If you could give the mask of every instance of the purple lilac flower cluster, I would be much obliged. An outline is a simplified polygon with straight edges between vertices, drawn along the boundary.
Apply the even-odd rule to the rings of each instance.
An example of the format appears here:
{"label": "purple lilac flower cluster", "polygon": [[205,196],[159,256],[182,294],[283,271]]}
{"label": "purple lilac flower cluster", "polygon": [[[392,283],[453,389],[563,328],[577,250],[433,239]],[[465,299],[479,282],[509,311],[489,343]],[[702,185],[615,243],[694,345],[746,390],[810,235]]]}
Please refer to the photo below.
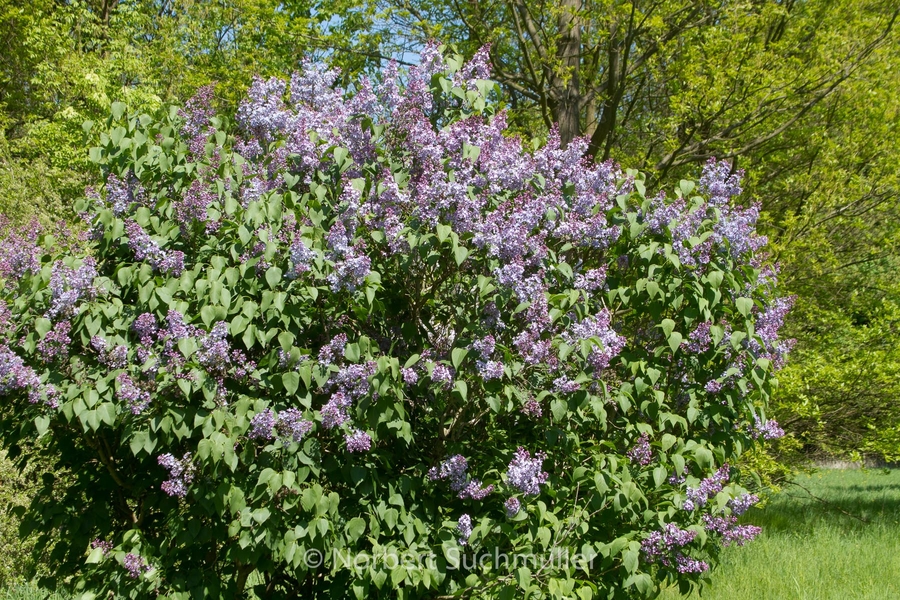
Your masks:
{"label": "purple lilac flower cluster", "polygon": [[680,528],[674,523],[667,523],[662,530],[655,531],[642,541],[641,547],[643,555],[648,562],[658,562],[667,567],[674,568],[681,573],[697,573],[706,571],[709,567],[707,563],[694,559],[683,553],[681,549],[688,545],[696,538],[697,532]]}
{"label": "purple lilac flower cluster", "polygon": [[525,402],[525,404],[521,407],[521,411],[528,416],[534,419],[539,419],[543,414],[543,410],[539,402],[535,398],[531,398]]}
{"label": "purple lilac flower cluster", "polygon": [[137,203],[142,204],[145,200],[146,192],[138,179],[134,176],[133,172],[129,171],[124,179],[120,178],[114,173],[110,173],[107,177],[106,184],[106,202],[110,207],[114,215],[119,216],[127,213],[133,204]]}
{"label": "purple lilac flower cluster", "polygon": [[628,450],[626,454],[630,461],[641,466],[646,466],[652,461],[652,453],[649,440],[649,435],[645,433],[640,436],[635,444]]}
{"label": "purple lilac flower cluster", "polygon": [[462,514],[458,521],[457,530],[460,535],[458,541],[460,545],[464,546],[468,544],[468,539],[471,535],[473,531],[473,528],[471,516],[467,514]]}
{"label": "purple lilac flower cluster", "polygon": [[309,248],[303,240],[298,238],[291,245],[289,251],[289,256],[292,266],[285,276],[293,280],[311,269],[313,260],[317,257],[316,252]]}
{"label": "purple lilac flower cluster", "polygon": [[509,519],[515,516],[521,511],[521,501],[515,497],[510,497],[504,504],[506,515]]}
{"label": "purple lilac flower cluster", "polygon": [[514,487],[524,494],[536,496],[540,493],[540,486],[546,483],[549,474],[541,471],[543,462],[546,458],[545,452],[539,452],[532,458],[529,452],[520,446],[516,452],[513,459],[508,465],[507,474],[507,479],[510,485]]}
{"label": "purple lilac flower cluster", "polygon": [[170,478],[161,484],[161,490],[170,496],[175,496],[181,498],[186,496],[188,487],[193,480],[195,471],[195,467],[192,463],[192,457],[191,453],[186,453],[181,460],[176,459],[172,454],[166,453],[158,457],[158,464],[168,470]]}
{"label": "purple lilac flower cluster", "polygon": [[745,493],[740,496],[729,501],[728,506],[731,510],[733,514],[739,516],[743,514],[753,506],[759,502],[759,498],[754,494]]}
{"label": "purple lilac flower cluster", "polygon": [[690,487],[686,489],[686,498],[682,506],[685,511],[692,511],[705,505],[709,499],[721,491],[730,478],[730,466],[726,464],[721,467],[710,477],[703,479],[698,487],[694,488]]}
{"label": "purple lilac flower cluster", "polygon": [[131,553],[125,555],[123,561],[123,565],[131,578],[138,578],[142,573],[149,572],[152,568],[143,558],[138,555]]}
{"label": "purple lilac flower cluster", "polygon": [[785,435],[784,431],[774,419],[769,419],[764,422],[757,416],[754,423],[750,428],[750,434],[753,439],[759,439],[772,440],[781,438]]}
{"label": "purple lilac flower cluster", "polygon": [[319,363],[323,365],[328,365],[336,363],[343,355],[348,339],[346,334],[341,333],[337,335],[327,344],[321,348],[318,357]]}
{"label": "purple lilac flower cluster", "polygon": [[371,448],[372,441],[369,435],[363,431],[355,428],[345,434],[345,442],[347,450],[352,453],[364,452],[368,452]]}
{"label": "purple lilac flower cluster", "polygon": [[112,542],[107,541],[96,538],[91,543],[91,549],[101,549],[102,553],[104,557],[108,555],[111,550],[112,550],[113,546]]}
{"label": "purple lilac flower cluster", "polygon": [[96,263],[93,257],[85,257],[82,262],[81,266],[75,269],[66,265],[61,261],[57,261],[52,267],[49,288],[51,292],[51,303],[45,317],[51,320],[59,318],[67,318],[78,313],[78,301],[85,299],[93,299],[97,292],[93,285],[93,281],[97,276]]}
{"label": "purple lilac flower cluster", "polygon": [[147,391],[141,389],[134,381],[128,373],[122,372],[115,378],[118,385],[117,397],[128,405],[133,415],[140,415],[151,403],[151,394]]}
{"label": "purple lilac flower cluster", "polygon": [[773,301],[764,312],[758,315],[755,326],[755,330],[762,343],[753,338],[749,342],[750,349],[759,356],[771,360],[776,369],[784,366],[788,354],[795,344],[795,340],[780,340],[778,335],[783,323],[795,300],[794,296],[779,298]]}
{"label": "purple lilac flower cluster", "polygon": [[90,343],[91,347],[98,353],[98,361],[112,370],[125,368],[128,362],[128,347],[121,345],[117,345],[111,348],[106,340],[98,334],[91,338]]}
{"label": "purple lilac flower cluster", "polygon": [[199,348],[196,354],[197,362],[205,368],[207,372],[216,378],[221,389],[225,375],[231,372],[236,379],[243,378],[256,367],[255,363],[247,358],[241,350],[232,350],[227,340],[228,330],[228,324],[224,321],[220,321],[215,324],[210,332],[199,339]]}
{"label": "purple lilac flower cluster", "polygon": [[67,320],[63,320],[56,324],[51,331],[46,334],[37,344],[37,351],[44,363],[51,363],[57,361],[65,361],[68,357],[69,351],[69,347],[72,341],[68,334],[71,332],[71,323]]}
{"label": "purple lilac flower cluster", "polygon": [[595,344],[588,357],[588,365],[596,371],[601,371],[609,366],[611,359],[618,355],[624,347],[626,341],[624,337],[617,334],[611,327],[611,316],[609,310],[605,308],[595,315],[587,317],[571,325],[563,334],[563,338],[569,345],[576,346],[582,341],[591,340],[597,340],[601,342],[599,346]]}
{"label": "purple lilac flower cluster", "polygon": [[491,360],[495,349],[495,339],[491,334],[483,338],[475,341],[471,344],[470,348],[474,350],[480,355],[476,362],[477,368],[480,374],[485,381],[502,378],[504,374],[504,366],[501,361]]}
{"label": "purple lilac flower cluster", "polygon": [[355,400],[359,399],[369,392],[369,378],[375,373],[377,366],[373,360],[365,363],[346,365],[333,374],[325,386],[325,391],[334,390],[329,399],[320,411],[324,428],[329,429],[339,427],[350,420],[349,409]]}
{"label": "purple lilac flower cluster", "polygon": [[37,241],[42,229],[37,221],[33,221],[24,228],[14,228],[7,217],[0,215],[0,279],[4,279],[7,286],[15,286],[23,276],[29,273],[37,273],[40,269],[40,257],[41,251],[37,244]]}
{"label": "purple lilac flower cluster", "polygon": [[254,415],[251,421],[251,427],[248,437],[252,439],[265,440],[272,440],[277,436],[286,444],[293,442],[299,444],[313,428],[313,422],[303,418],[302,412],[297,409],[292,408],[282,411],[277,416],[271,408]]}
{"label": "purple lilac flower cluster", "polygon": [[34,404],[40,400],[41,383],[36,372],[24,363],[23,359],[5,345],[0,347],[0,395],[6,395],[15,391],[22,391],[27,392],[29,401]]}
{"label": "purple lilac flower cluster", "polygon": [[742,547],[746,542],[751,541],[761,533],[761,528],[753,525],[739,525],[737,516],[716,516],[705,514],[702,518],[705,526],[707,530],[721,535],[725,547],[730,546],[733,542]]}
{"label": "purple lilac flower cluster", "polygon": [[433,382],[440,384],[443,389],[448,390],[452,387],[454,376],[452,368],[442,364],[438,364],[434,366],[431,374],[431,378]]}
{"label": "purple lilac flower cluster", "polygon": [[594,292],[605,287],[606,277],[606,267],[604,266],[596,269],[592,269],[580,274],[576,275],[573,287],[576,289],[584,290],[588,292]]}
{"label": "purple lilac flower cluster", "polygon": [[484,487],[480,481],[476,479],[469,480],[467,472],[468,466],[466,459],[461,455],[455,455],[446,460],[438,467],[432,467],[428,473],[428,478],[433,481],[448,480],[452,491],[456,492],[460,499],[482,500],[494,490],[494,485]]}
{"label": "purple lilac flower cluster", "polygon": [[129,239],[129,245],[133,252],[137,261],[146,261],[157,271],[177,277],[184,271],[184,253],[180,251],[163,251],[159,246],[144,230],[141,226],[134,221],[129,219],[125,224],[126,233]]}
{"label": "purple lilac flower cluster", "polygon": [[183,193],[182,198],[174,203],[176,220],[180,223],[184,232],[194,221],[206,224],[209,220],[208,210],[217,199],[217,194],[210,183],[200,179],[194,179]]}
{"label": "purple lilac flower cluster", "polygon": [[[709,263],[717,246],[730,253],[733,258],[742,259],[761,249],[767,242],[766,237],[756,234],[756,225],[759,215],[759,207],[755,205],[748,208],[731,206],[731,199],[742,192],[740,184],[742,171],[732,173],[731,165],[724,161],[719,162],[712,158],[705,164],[700,181],[700,190],[709,195],[709,200],[690,207],[684,197],[667,204],[664,193],[653,199],[643,219],[648,232],[659,235],[665,227],[672,232],[674,248],[682,264],[695,267]],[[699,237],[709,212],[714,210],[719,213],[710,235],[705,241],[694,244],[689,240]]]}

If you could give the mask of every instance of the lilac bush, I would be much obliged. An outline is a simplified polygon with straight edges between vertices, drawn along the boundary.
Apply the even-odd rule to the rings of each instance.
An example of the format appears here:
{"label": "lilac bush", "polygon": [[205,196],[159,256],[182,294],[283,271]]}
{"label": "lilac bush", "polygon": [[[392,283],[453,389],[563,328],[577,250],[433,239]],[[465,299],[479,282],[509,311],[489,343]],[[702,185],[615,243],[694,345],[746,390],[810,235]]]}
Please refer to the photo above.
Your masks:
{"label": "lilac bush", "polygon": [[[258,597],[351,598],[615,598],[652,597],[661,584],[693,585],[713,564],[722,545],[744,543],[757,533],[737,520],[754,502],[733,465],[744,451],[780,431],[765,415],[769,390],[790,346],[777,335],[791,301],[777,298],[755,226],[758,209],[739,205],[740,177],[726,163],[710,161],[699,180],[648,195],[641,174],[583,160],[584,139],[562,147],[555,132],[537,149],[506,133],[506,115],[495,107],[483,52],[467,65],[431,46],[407,73],[390,64],[376,82],[361,80],[350,91],[336,88],[337,73],[309,62],[289,80],[255,80],[233,123],[210,110],[211,89],[159,118],[130,115],[118,104],[91,155],[106,175],[105,191],[89,194],[78,208],[86,223],[84,234],[7,228],[0,249],[0,438],[7,449],[46,454],[73,477],[46,478],[24,521],[53,559],[57,581],[89,596],[243,597],[253,588]],[[474,560],[500,553],[519,563]]]}

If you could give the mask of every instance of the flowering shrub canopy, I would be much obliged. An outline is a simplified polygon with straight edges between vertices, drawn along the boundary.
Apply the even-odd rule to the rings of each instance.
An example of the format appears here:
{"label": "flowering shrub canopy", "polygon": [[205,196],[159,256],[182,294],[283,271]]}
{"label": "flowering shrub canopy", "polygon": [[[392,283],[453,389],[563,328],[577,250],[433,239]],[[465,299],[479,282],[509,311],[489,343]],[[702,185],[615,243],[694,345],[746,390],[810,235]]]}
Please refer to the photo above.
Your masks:
{"label": "flowering shrub canopy", "polygon": [[66,476],[48,477],[26,516],[63,576],[86,595],[234,598],[253,586],[260,597],[349,598],[513,597],[620,598],[652,595],[660,582],[696,582],[723,545],[756,535],[735,518],[755,501],[741,486],[732,462],[758,438],[772,437],[764,412],[772,377],[789,347],[776,334],[790,302],[771,297],[775,274],[758,262],[764,240],[753,232],[758,209],[733,206],[741,184],[725,163],[709,163],[698,185],[683,180],[672,195],[647,195],[641,175],[583,161],[583,140],[562,149],[556,137],[533,151],[505,133],[504,113],[493,111],[484,53],[465,64],[430,47],[404,78],[390,65],[377,85],[363,79],[352,93],[334,89],[335,73],[309,63],[290,80],[255,81],[233,124],[209,113],[206,90],[185,109],[154,118],[129,116],[118,104],[92,157],[108,173],[105,188],[82,203],[89,230],[81,239],[48,231],[8,231],[0,255],[4,302],[0,303],[0,410],[3,444],[52,456]]}

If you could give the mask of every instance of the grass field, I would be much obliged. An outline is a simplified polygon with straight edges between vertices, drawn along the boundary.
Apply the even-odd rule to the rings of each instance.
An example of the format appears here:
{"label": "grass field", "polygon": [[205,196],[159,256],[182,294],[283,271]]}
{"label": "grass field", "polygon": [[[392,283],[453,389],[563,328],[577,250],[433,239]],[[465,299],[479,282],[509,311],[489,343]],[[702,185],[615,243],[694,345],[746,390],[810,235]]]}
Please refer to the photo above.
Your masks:
{"label": "grass field", "polygon": [[[763,527],[763,534],[747,546],[726,549],[722,563],[712,576],[712,583],[702,592],[691,597],[709,600],[900,600],[900,470],[824,470],[810,476],[799,477],[795,482],[808,490],[790,484],[763,509],[750,512],[748,520]],[[681,598],[677,592],[667,592],[660,598],[667,600]],[[810,497],[810,493],[826,501],[822,502]]]}
{"label": "grass field", "polygon": [[[707,600],[900,600],[900,470],[824,470],[810,476],[799,477],[794,485],[789,485],[763,509],[748,513],[749,521],[763,527],[763,534],[748,546],[726,549],[722,564],[712,576],[712,583],[702,592],[691,597]],[[43,597],[32,588],[24,586],[0,591],[0,600],[36,600]],[[666,591],[661,600],[676,600],[681,597],[674,591]]]}

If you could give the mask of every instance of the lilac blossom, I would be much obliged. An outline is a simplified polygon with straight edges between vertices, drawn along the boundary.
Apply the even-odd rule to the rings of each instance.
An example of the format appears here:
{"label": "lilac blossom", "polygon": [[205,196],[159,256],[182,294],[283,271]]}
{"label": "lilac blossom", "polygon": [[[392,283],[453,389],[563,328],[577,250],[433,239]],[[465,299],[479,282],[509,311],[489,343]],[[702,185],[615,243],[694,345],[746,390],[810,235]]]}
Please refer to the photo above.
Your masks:
{"label": "lilac blossom", "polygon": [[345,259],[335,263],[334,270],[327,278],[333,292],[338,292],[344,290],[352,292],[363,282],[370,272],[371,266],[371,261],[369,257],[364,255],[351,255]]}
{"label": "lilac blossom", "polygon": [[466,488],[468,477],[467,473],[468,465],[466,459],[461,455],[455,455],[442,462],[439,467],[432,467],[428,473],[428,478],[433,481],[442,480],[448,480],[451,488],[454,492],[461,492]]}
{"label": "lilac blossom", "polygon": [[706,529],[719,534],[722,536],[723,546],[727,547],[734,543],[741,547],[747,542],[751,541],[761,533],[761,527],[750,525],[738,525],[737,516],[713,516],[705,513],[702,518]]}
{"label": "lilac blossom", "polygon": [[106,541],[98,538],[91,541],[91,549],[101,549],[102,553],[104,557],[108,555],[111,550],[112,550],[113,546],[112,542]]}
{"label": "lilac blossom", "polygon": [[478,361],[477,366],[479,373],[485,381],[502,378],[504,374],[504,366],[502,362],[496,361]]}
{"label": "lilac blossom", "polygon": [[118,385],[117,397],[128,405],[133,415],[139,415],[148,407],[151,402],[151,397],[150,393],[141,389],[133,380],[128,373],[122,372],[115,378]]}
{"label": "lilac blossom", "polygon": [[7,218],[0,214],[0,233],[2,237],[0,241],[0,278],[5,279],[7,286],[16,285],[21,278],[30,273],[37,273],[40,269],[40,260],[41,250],[36,243],[41,232],[41,227],[36,221],[32,221],[23,231],[17,228],[13,228]]}
{"label": "lilac blossom", "polygon": [[772,440],[781,438],[786,434],[774,419],[769,419],[764,422],[757,416],[754,423],[750,428],[750,434],[753,439],[757,439]]}
{"label": "lilac blossom", "polygon": [[288,442],[300,443],[312,429],[313,425],[312,421],[304,419],[301,411],[292,408],[279,412],[275,427],[283,441]]}
{"label": "lilac blossom", "polygon": [[270,409],[267,409],[254,415],[250,424],[251,429],[247,436],[252,439],[265,440],[270,440],[274,438],[274,429],[276,420],[274,412]]}
{"label": "lilac blossom", "polygon": [[728,502],[728,506],[734,515],[739,516],[745,513],[753,506],[759,502],[759,497],[754,494],[744,493],[741,496],[734,498]]}
{"label": "lilac blossom", "polygon": [[159,330],[155,317],[149,313],[142,313],[133,322],[132,327],[139,337],[139,340],[142,345],[148,346],[152,344],[156,335]]}
{"label": "lilac blossom", "polygon": [[473,528],[471,516],[467,514],[463,514],[459,519],[457,525],[457,530],[460,536],[458,541],[460,545],[464,546],[468,544],[468,540],[473,531]]}
{"label": "lilac blossom", "polygon": [[699,486],[695,488],[689,487],[686,491],[686,498],[683,503],[682,508],[686,511],[690,512],[705,505],[711,498],[721,491],[729,479],[730,475],[730,468],[726,463],[716,471],[711,477],[705,478],[701,481]]}
{"label": "lilac blossom", "polygon": [[292,268],[287,275],[290,278],[295,278],[310,270],[312,265],[312,261],[317,257],[316,253],[308,247],[302,239],[296,239],[290,247],[289,253],[289,257],[292,264]]}
{"label": "lilac blossom", "polygon": [[453,373],[452,369],[443,364],[439,364],[434,367],[431,376],[432,381],[442,385],[443,389],[447,390],[452,387],[453,377]]}
{"label": "lilac blossom", "polygon": [[652,453],[649,440],[649,435],[645,433],[640,436],[635,444],[630,448],[626,454],[630,461],[641,466],[646,466],[652,461]]}
{"label": "lilac blossom", "polygon": [[141,557],[133,553],[127,553],[123,560],[123,567],[127,570],[130,577],[136,579],[143,573],[148,572],[153,568]]}
{"label": "lilac blossom", "polygon": [[697,573],[706,571],[709,567],[705,562],[694,559],[683,553],[681,549],[691,543],[696,538],[697,532],[680,528],[674,523],[667,523],[662,530],[653,531],[641,544],[642,553],[648,562],[658,562],[667,567],[674,568],[681,573]]}
{"label": "lilac blossom", "polygon": [[372,441],[369,435],[363,431],[356,428],[345,434],[345,442],[348,451],[352,453],[367,452],[371,449]]}
{"label": "lilac blossom", "polygon": [[332,429],[340,426],[350,420],[348,409],[352,403],[352,399],[342,391],[338,391],[333,393],[329,399],[320,411],[323,426],[327,429]]}
{"label": "lilac blossom", "polygon": [[573,393],[579,391],[581,388],[581,384],[564,376],[560,376],[553,381],[553,389],[558,393]]}
{"label": "lilac blossom", "polygon": [[[609,310],[605,308],[595,315],[586,317],[582,320],[571,325],[563,334],[563,338],[569,345],[576,346],[582,341],[593,341],[594,345],[587,359],[588,365],[596,371],[600,371],[608,367],[611,360],[621,352],[625,345],[625,338],[617,334],[610,325],[611,318]],[[601,342],[598,346],[595,341]]]}
{"label": "lilac blossom", "polygon": [[52,266],[49,288],[51,292],[51,303],[45,317],[51,320],[70,317],[78,313],[78,301],[93,299],[97,292],[93,285],[93,280],[97,277],[96,262],[92,257],[87,257],[82,260],[81,266],[76,269],[69,267],[59,260]]}
{"label": "lilac blossom", "polygon": [[573,287],[579,289],[591,292],[599,290],[605,286],[606,276],[606,267],[601,267],[596,269],[592,269],[576,275]]}
{"label": "lilac blossom", "polygon": [[71,329],[71,324],[66,319],[56,324],[51,331],[46,334],[37,344],[37,351],[44,363],[48,363],[59,361],[64,361],[68,358],[69,346],[72,340],[69,336]]}
{"label": "lilac blossom", "polygon": [[529,452],[519,446],[513,459],[509,464],[507,471],[507,479],[510,485],[526,495],[538,495],[540,491],[540,486],[546,483],[549,474],[541,471],[542,464],[546,457],[545,453],[539,452],[532,458]]}
{"label": "lilac blossom", "polygon": [[521,411],[528,416],[535,419],[539,419],[543,415],[543,411],[539,402],[535,398],[531,398],[522,406]]}
{"label": "lilac blossom", "polygon": [[184,253],[180,251],[163,251],[155,241],[134,220],[128,220],[125,225],[126,233],[129,239],[129,245],[133,252],[137,261],[145,261],[156,270],[166,274],[170,274],[174,277],[180,276],[184,269]]}
{"label": "lilac blossom", "polygon": [[40,397],[40,381],[35,371],[24,363],[23,359],[3,344],[0,348],[0,395],[6,395],[14,391],[27,391],[30,403],[37,403]]}
{"label": "lilac blossom", "polygon": [[506,512],[506,515],[509,519],[515,516],[521,511],[521,503],[519,499],[515,497],[511,497],[504,504]]}
{"label": "lilac blossom", "polygon": [[419,376],[417,372],[414,368],[401,368],[401,375],[404,381],[408,385],[413,385],[418,382]]}
{"label": "lilac blossom", "polygon": [[182,459],[178,460],[169,452],[158,457],[158,464],[169,471],[169,479],[165,481],[161,484],[161,489],[170,496],[175,496],[181,498],[186,496],[188,487],[192,482],[194,478],[195,468],[192,462],[192,456],[190,452],[183,455]]}
{"label": "lilac blossom", "polygon": [[337,335],[327,344],[321,348],[318,356],[319,364],[326,365],[334,364],[339,358],[343,356],[344,350],[347,343],[347,335],[342,333]]}

